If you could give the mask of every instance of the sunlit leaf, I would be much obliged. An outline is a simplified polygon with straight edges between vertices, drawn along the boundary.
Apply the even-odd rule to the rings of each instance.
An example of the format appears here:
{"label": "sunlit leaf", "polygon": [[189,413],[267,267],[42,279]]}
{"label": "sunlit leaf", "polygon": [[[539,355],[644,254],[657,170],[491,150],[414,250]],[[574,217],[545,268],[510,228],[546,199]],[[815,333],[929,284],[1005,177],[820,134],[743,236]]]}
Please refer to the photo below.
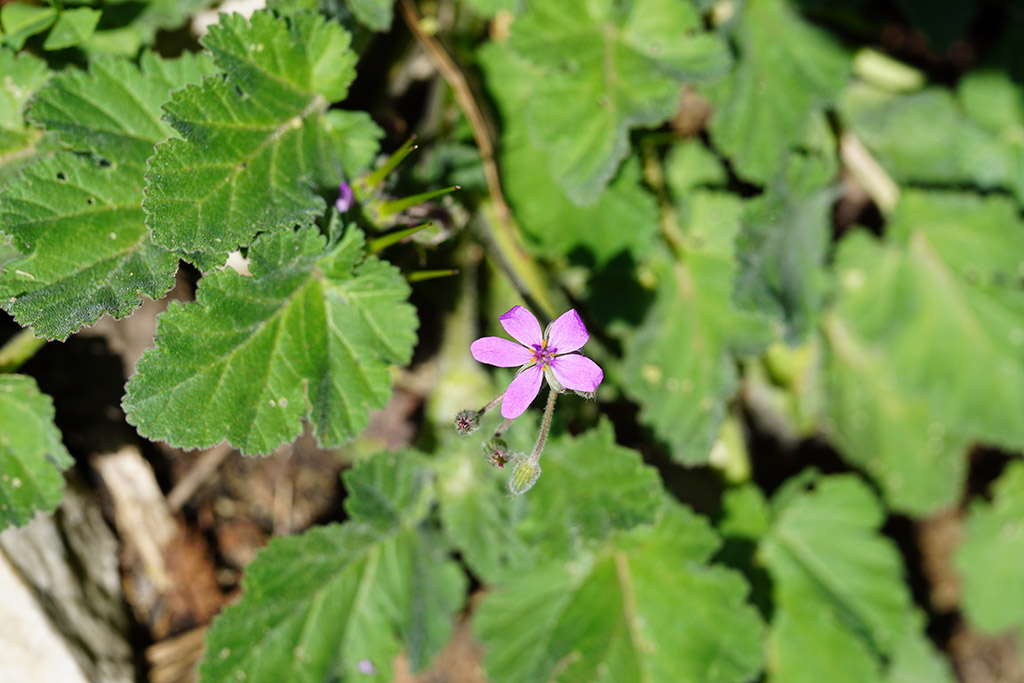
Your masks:
{"label": "sunlit leaf", "polygon": [[522,100],[533,143],[546,152],[552,177],[576,204],[587,204],[595,202],[628,152],[628,133],[633,127],[659,125],[675,113],[681,82],[718,75],[728,64],[728,54],[720,37],[701,31],[702,20],[693,4],[676,0],[637,0],[628,4],[590,3],[579,0],[532,3],[529,11],[514,22],[510,48],[542,69],[530,97]]}
{"label": "sunlit leaf", "polygon": [[[275,539],[247,568],[241,601],[225,610],[212,624],[200,673],[204,681],[352,680],[386,682],[394,680],[393,659],[404,650],[414,671],[423,668],[446,641],[451,631],[454,614],[464,599],[465,579],[457,564],[445,557],[445,546],[433,531],[418,524],[420,515],[398,501],[390,514],[382,517],[363,506],[346,524],[315,528],[299,536]],[[395,491],[388,483],[378,488],[372,483],[382,471],[371,459],[345,476],[349,489],[359,479],[360,496],[389,500]],[[398,471],[391,481],[421,481],[430,476],[421,457],[407,453],[385,456],[388,468]],[[367,467],[376,469],[377,474],[365,476]]]}
{"label": "sunlit leaf", "polygon": [[487,596],[476,617],[477,632],[486,650],[485,665],[491,680],[621,681],[625,682],[707,683],[748,680],[760,670],[762,626],[755,610],[744,602],[748,588],[738,573],[706,563],[718,544],[718,539],[702,519],[675,504],[667,504],[657,524],[612,536],[590,555],[576,562],[545,564],[522,574]]}
{"label": "sunlit leaf", "polygon": [[24,168],[20,177],[0,190],[0,231],[9,235],[22,256],[6,263],[0,271],[0,304],[23,325],[30,326],[42,337],[63,339],[107,313],[119,318],[129,315],[141,304],[140,296],[158,298],[172,286],[178,257],[151,243],[142,212],[143,171],[154,144],[175,133],[160,117],[160,106],[169,96],[169,92],[212,72],[210,60],[197,56],[168,61],[146,54],[141,69],[122,59],[95,59],[87,73],[73,69],[61,73],[37,93],[29,115],[32,121],[55,133],[75,152],[91,152],[105,161],[64,150]]}
{"label": "sunlit leaf", "polygon": [[349,50],[350,37],[340,26],[305,12],[281,19],[267,12],[256,12],[250,22],[239,15],[225,15],[202,41],[227,76],[177,91],[164,107],[168,121],[184,136],[160,145],[148,164],[144,205],[153,239],[161,246],[188,251],[228,251],[250,242],[258,232],[286,229],[308,222],[325,209],[325,202],[314,190],[319,186],[338,186],[344,167],[325,127],[324,116],[328,104],[343,99],[354,76],[355,54]]}
{"label": "sunlit leaf", "polygon": [[837,309],[826,321],[830,368],[831,406],[836,438],[845,455],[866,467],[877,478],[889,501],[899,508],[922,513],[953,502],[961,489],[965,445],[974,440],[1016,449],[1024,446],[1024,430],[1017,417],[1024,408],[1024,293],[1017,284],[1024,252],[1024,230],[1011,201],[952,194],[906,192],[889,225],[894,241],[884,245],[860,233],[845,238],[837,256],[837,273],[841,288]]}
{"label": "sunlit leaf", "polygon": [[696,191],[692,196],[684,231],[685,254],[677,259],[663,255],[652,264],[658,284],[656,298],[639,329],[625,340],[624,375],[623,382],[626,393],[641,403],[640,420],[654,429],[656,436],[671,446],[673,458],[686,463],[705,462],[725,415],[726,403],[738,389],[734,352],[757,350],[770,340],[773,331],[768,319],[739,311],[733,304],[733,286],[736,270],[733,242],[744,206],[736,196]]}
{"label": "sunlit leaf", "polygon": [[909,650],[924,648],[919,620],[911,609],[911,598],[903,578],[902,562],[895,546],[878,532],[884,518],[881,506],[866,486],[850,474],[819,479],[811,491],[794,491],[786,499],[777,501],[776,519],[761,544],[760,555],[772,579],[774,608],[768,641],[767,667],[771,681],[794,682],[881,680],[889,659],[896,653],[909,660],[901,664],[903,668],[931,667],[929,658]]}
{"label": "sunlit leaf", "polygon": [[194,304],[173,304],[159,319],[154,348],[143,354],[123,400],[127,418],[146,437],[187,448],[212,446],[224,439],[247,454],[265,454],[302,433],[302,418],[308,418],[321,445],[339,446],[368,424],[367,409],[382,408],[391,392],[387,363],[408,363],[416,337],[416,311],[406,301],[410,288],[395,268],[373,257],[365,258],[362,234],[351,228],[338,244],[325,249],[325,240],[314,227],[265,235],[255,242],[249,254],[251,278],[229,270],[210,272],[201,281]]}
{"label": "sunlit leaf", "polygon": [[522,102],[530,98],[532,89],[543,76],[543,71],[509,50],[492,45],[479,52],[492,90],[505,118],[502,146],[502,169],[505,181],[504,186],[521,227],[542,256],[593,259],[600,266],[624,251],[640,256],[645,253],[657,228],[658,213],[654,197],[641,186],[639,165],[635,159],[628,160],[597,201],[590,206],[578,206],[572,202],[548,170],[550,151],[534,144],[529,135]]}
{"label": "sunlit leaf", "polygon": [[710,125],[712,140],[732,162],[736,172],[747,180],[767,184],[791,147],[801,142],[806,133],[815,109],[830,105],[838,96],[846,82],[850,64],[845,52],[834,36],[824,33],[801,18],[787,0],[748,0],[743,6],[742,13],[733,24],[740,54],[736,68],[730,75],[709,89],[716,107]]}

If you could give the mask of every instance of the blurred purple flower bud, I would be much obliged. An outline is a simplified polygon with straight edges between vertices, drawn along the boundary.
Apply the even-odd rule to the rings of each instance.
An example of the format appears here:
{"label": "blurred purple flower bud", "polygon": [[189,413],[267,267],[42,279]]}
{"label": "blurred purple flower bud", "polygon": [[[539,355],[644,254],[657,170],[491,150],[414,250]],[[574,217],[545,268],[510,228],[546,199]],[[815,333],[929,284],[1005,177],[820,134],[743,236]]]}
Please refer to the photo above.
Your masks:
{"label": "blurred purple flower bud", "polygon": [[339,185],[339,196],[336,201],[335,205],[339,213],[345,213],[351,208],[354,202],[354,196],[351,186],[346,182],[342,181]]}
{"label": "blurred purple flower bud", "polygon": [[367,675],[372,675],[376,673],[376,668],[373,664],[369,659],[363,659],[358,662],[357,667],[360,672]]}

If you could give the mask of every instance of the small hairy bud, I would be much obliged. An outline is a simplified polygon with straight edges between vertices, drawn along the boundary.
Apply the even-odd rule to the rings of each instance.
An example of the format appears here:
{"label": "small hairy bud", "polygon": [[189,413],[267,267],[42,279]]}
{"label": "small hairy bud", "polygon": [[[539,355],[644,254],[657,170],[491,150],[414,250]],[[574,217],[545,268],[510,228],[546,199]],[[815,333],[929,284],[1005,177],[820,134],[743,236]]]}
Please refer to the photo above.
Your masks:
{"label": "small hairy bud", "polygon": [[534,486],[541,473],[541,468],[539,464],[524,456],[521,456],[516,459],[516,463],[509,484],[509,491],[514,496],[524,493]]}
{"label": "small hairy bud", "polygon": [[511,460],[511,455],[510,450],[505,440],[499,437],[494,437],[483,443],[483,450],[486,458],[491,465],[500,469]]}
{"label": "small hairy bud", "polygon": [[477,430],[479,426],[479,412],[472,410],[462,410],[456,415],[455,422],[455,428],[458,434],[465,436]]}

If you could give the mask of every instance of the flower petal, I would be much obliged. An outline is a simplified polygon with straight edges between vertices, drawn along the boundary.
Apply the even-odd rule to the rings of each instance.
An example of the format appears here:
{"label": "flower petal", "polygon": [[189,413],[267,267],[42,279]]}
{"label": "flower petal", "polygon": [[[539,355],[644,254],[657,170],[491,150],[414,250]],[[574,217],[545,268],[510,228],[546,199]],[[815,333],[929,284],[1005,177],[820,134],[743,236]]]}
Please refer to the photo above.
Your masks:
{"label": "flower petal", "polygon": [[499,321],[507,332],[515,339],[526,347],[542,344],[542,336],[540,324],[535,316],[522,306],[516,305],[503,315],[499,317]]}
{"label": "flower petal", "polygon": [[603,371],[595,362],[579,354],[570,354],[555,357],[550,364],[551,369],[558,381],[565,387],[572,390],[590,393],[594,392],[603,380]]}
{"label": "flower petal", "polygon": [[507,419],[513,419],[521,415],[536,397],[540,389],[543,374],[540,365],[534,365],[521,373],[508,385],[502,401],[501,410],[502,416]]}
{"label": "flower petal", "polygon": [[532,352],[520,345],[506,339],[492,336],[478,339],[471,344],[471,353],[477,361],[500,367],[517,367],[532,361]]}
{"label": "flower petal", "polygon": [[551,323],[548,334],[548,349],[552,352],[558,354],[570,353],[579,349],[589,340],[589,334],[575,309],[571,309]]}

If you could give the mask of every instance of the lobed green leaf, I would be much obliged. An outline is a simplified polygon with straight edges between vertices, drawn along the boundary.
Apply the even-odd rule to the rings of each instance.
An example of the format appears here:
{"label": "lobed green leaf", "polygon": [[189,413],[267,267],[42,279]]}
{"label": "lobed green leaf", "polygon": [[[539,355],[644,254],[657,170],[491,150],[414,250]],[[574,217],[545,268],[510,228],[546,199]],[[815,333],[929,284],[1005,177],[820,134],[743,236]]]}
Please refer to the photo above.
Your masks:
{"label": "lobed green leaf", "polygon": [[[174,133],[159,117],[159,108],[172,90],[213,71],[208,58],[190,57],[169,61],[145,54],[139,68],[122,59],[102,58],[92,62],[89,73],[72,69],[59,74],[36,94],[29,116],[32,121],[59,135],[63,143],[75,151],[62,151],[24,167],[19,178],[0,189],[0,231],[10,236],[20,255],[8,260],[0,270],[0,305],[23,324],[49,339],[63,339],[107,313],[119,318],[129,315],[141,304],[140,296],[158,298],[172,287],[178,257],[151,243],[142,212],[143,170],[154,145]],[[98,159],[74,152],[91,153],[103,159]]]}
{"label": "lobed green leaf", "polygon": [[733,24],[740,54],[736,68],[729,76],[707,89],[716,107],[709,126],[712,140],[730,159],[737,174],[750,181],[767,184],[783,161],[788,150],[802,141],[809,128],[814,110],[831,104],[837,99],[848,78],[849,60],[844,50],[835,40],[804,21],[786,0],[749,0],[743,5],[742,14]]}
{"label": "lobed green leaf", "polygon": [[524,232],[542,256],[560,258],[582,248],[600,266],[625,251],[639,258],[645,253],[657,229],[658,213],[654,197],[642,187],[639,164],[635,159],[629,159],[593,205],[581,206],[574,204],[555,180],[549,168],[550,151],[534,144],[530,137],[522,102],[530,98],[533,87],[543,76],[543,71],[507,48],[490,44],[479,52],[479,57],[505,121],[502,140],[502,169],[505,191]]}
{"label": "lobed green leaf", "polygon": [[837,440],[845,455],[866,467],[878,480],[892,506],[920,513],[953,503],[961,487],[965,445],[975,440],[1014,449],[1024,448],[1024,430],[1016,417],[1024,407],[1024,294],[1015,283],[1022,266],[1024,231],[1013,203],[1003,198],[907,191],[889,223],[894,242],[884,246],[860,233],[843,240],[835,261],[841,287],[835,312],[826,323],[831,398],[829,411]]}
{"label": "lobed green leaf", "polygon": [[224,439],[246,454],[267,453],[302,433],[301,418],[308,418],[321,445],[339,446],[368,424],[367,410],[383,407],[389,395],[391,381],[386,364],[408,362],[416,339],[415,309],[406,302],[410,288],[395,268],[373,257],[365,258],[363,236],[352,227],[337,244],[325,250],[325,240],[313,226],[298,230],[264,234],[251,246],[249,278],[230,270],[208,273],[201,281],[194,304],[173,304],[159,319],[154,348],[145,353],[137,366],[138,374],[129,381],[124,402],[127,420],[144,436],[186,448],[208,447]]}
{"label": "lobed green leaf", "polygon": [[[911,598],[905,584],[899,553],[892,543],[877,532],[884,518],[882,507],[867,487],[851,474],[820,478],[810,491],[794,490],[776,501],[776,516],[771,529],[761,542],[759,554],[771,576],[775,608],[767,644],[768,673],[773,681],[788,682],[881,680],[891,657],[901,662],[902,671],[910,667],[936,668],[934,658],[920,631],[920,622],[911,607]],[[944,680],[952,680],[946,670]]]}
{"label": "lobed green leaf", "polygon": [[717,75],[728,65],[728,53],[719,37],[701,31],[701,18],[693,4],[676,0],[638,0],[624,4],[567,0],[563,2],[535,3],[513,25],[510,48],[542,71],[525,103],[525,114],[533,143],[546,152],[552,177],[576,204],[591,204],[596,201],[628,152],[628,133],[635,126],[656,126],[672,116],[678,102],[680,82]]}
{"label": "lobed green leaf", "polygon": [[[154,241],[167,247],[187,251],[227,251],[249,243],[258,232],[288,229],[308,222],[325,210],[325,203],[314,189],[338,184],[346,166],[336,145],[337,118],[325,123],[326,106],[345,97],[354,75],[355,55],[349,48],[351,38],[340,26],[308,12],[281,18],[259,11],[249,21],[238,15],[225,15],[202,41],[226,76],[178,91],[164,108],[167,120],[184,136],[160,145],[147,166],[144,206]],[[369,136],[378,135],[363,124],[359,132]]]}
{"label": "lobed green leaf", "polygon": [[475,618],[476,630],[486,650],[485,665],[491,680],[636,681],[683,683],[690,681],[704,683],[748,680],[760,670],[762,626],[755,610],[745,603],[748,586],[736,572],[705,564],[719,542],[704,520],[676,504],[666,503],[657,523],[612,536],[591,555],[572,563],[556,562],[524,572],[486,597]]}
{"label": "lobed green leaf", "polygon": [[736,267],[733,242],[744,205],[733,195],[699,191],[692,193],[685,235],[686,253],[677,260],[664,255],[652,264],[658,283],[655,300],[637,331],[626,339],[622,371],[624,391],[641,404],[640,420],[654,429],[656,435],[671,447],[673,458],[684,463],[705,463],[726,412],[726,403],[739,388],[733,353],[755,351],[769,341],[773,330],[766,319],[738,310],[733,303],[733,290]]}

